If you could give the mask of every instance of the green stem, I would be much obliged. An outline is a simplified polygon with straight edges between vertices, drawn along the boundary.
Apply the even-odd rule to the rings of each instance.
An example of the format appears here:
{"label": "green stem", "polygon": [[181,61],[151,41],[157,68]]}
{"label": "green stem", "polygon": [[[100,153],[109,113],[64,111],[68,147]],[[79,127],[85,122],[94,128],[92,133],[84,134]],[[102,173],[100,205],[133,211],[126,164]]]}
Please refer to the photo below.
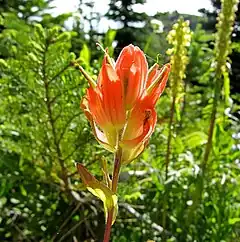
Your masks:
{"label": "green stem", "polygon": [[217,111],[218,104],[220,97],[220,93],[221,85],[220,83],[221,81],[219,77],[216,81],[215,85],[214,98],[211,115],[210,125],[208,133],[208,139],[205,150],[204,157],[202,164],[202,169],[203,175],[206,169],[207,164],[211,150],[212,146],[212,141],[215,124]]}
{"label": "green stem", "polygon": [[[116,153],[115,152],[114,163],[113,175],[112,182],[112,190],[115,194],[117,192],[117,188],[119,176],[121,166],[122,156],[122,149],[119,147]],[[110,238],[111,229],[113,216],[113,208],[112,210],[108,212],[107,222],[106,225],[105,229],[103,242],[109,242]]]}
{"label": "green stem", "polygon": [[112,182],[112,190],[115,194],[117,191],[118,180],[119,176],[120,170],[122,158],[122,150],[123,149],[119,148],[116,153],[115,155],[114,162],[114,166]]}
{"label": "green stem", "polygon": [[[167,151],[165,161],[165,182],[168,178],[168,168],[170,160],[171,150],[171,144],[173,125],[174,114],[176,98],[174,95],[173,98],[171,106],[170,115],[169,126],[169,130],[167,144]],[[166,228],[167,207],[168,194],[167,189],[165,189],[165,192],[163,200],[163,210],[162,221],[162,225],[165,231]],[[163,242],[165,239],[165,232],[163,234]]]}
{"label": "green stem", "polygon": [[[179,124],[179,128],[181,131],[184,121],[185,114],[187,101],[187,96],[186,94],[188,86],[188,79],[185,79],[184,84],[184,94],[182,107],[181,114],[181,119]],[[189,64],[188,69],[189,70],[191,71],[191,66],[190,68],[191,64],[190,66]]]}
{"label": "green stem", "polygon": [[210,124],[208,134],[208,139],[205,150],[204,155],[203,161],[201,165],[202,171],[201,178],[202,180],[200,190],[200,199],[201,199],[203,188],[204,179],[207,167],[207,165],[212,148],[212,142],[215,125],[216,121],[216,117],[217,113],[218,105],[220,97],[221,89],[221,78],[218,77],[221,76],[220,68],[219,67],[219,72],[217,68],[217,74],[218,78],[216,78],[214,93],[214,97],[211,115]]}
{"label": "green stem", "polygon": [[193,204],[190,209],[188,213],[188,219],[187,223],[190,224],[194,218],[194,212],[197,208],[201,201],[204,187],[204,181],[206,173],[207,167],[207,165],[211,151],[212,147],[212,142],[214,130],[216,119],[218,105],[220,97],[221,83],[221,78],[218,76],[221,76],[220,71],[218,68],[216,72],[218,77],[216,79],[214,91],[214,97],[211,115],[210,124],[208,134],[208,138],[204,154],[204,157],[201,165],[202,171],[202,172],[198,177],[197,183],[196,186],[196,191],[193,197]]}
{"label": "green stem", "polygon": [[110,238],[111,230],[113,215],[113,208],[108,214],[108,216],[105,230],[103,242],[109,242]]}
{"label": "green stem", "polygon": [[147,42],[144,47],[144,52],[145,54],[148,50],[153,38],[154,33],[153,33],[148,37]]}
{"label": "green stem", "polygon": [[174,114],[175,107],[176,97],[174,96],[172,101],[170,113],[169,128],[168,138],[167,143],[167,150],[165,162],[165,180],[167,180],[168,176],[168,168],[170,160],[171,150],[171,144],[173,124]]}

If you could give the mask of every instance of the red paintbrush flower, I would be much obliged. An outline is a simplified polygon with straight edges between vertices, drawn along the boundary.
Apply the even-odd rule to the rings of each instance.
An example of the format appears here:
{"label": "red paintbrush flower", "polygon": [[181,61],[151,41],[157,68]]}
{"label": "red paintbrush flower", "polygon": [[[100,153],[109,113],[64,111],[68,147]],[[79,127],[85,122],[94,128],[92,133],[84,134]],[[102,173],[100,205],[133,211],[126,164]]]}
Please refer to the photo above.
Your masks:
{"label": "red paintbrush flower", "polygon": [[122,148],[122,162],[127,163],[136,158],[142,152],[155,128],[157,117],[155,109],[156,103],[164,89],[167,81],[170,69],[170,64],[164,65],[161,69],[157,63],[148,71],[148,65],[144,54],[137,46],[129,45],[123,49],[115,64],[106,52],[103,62],[101,70],[99,74],[97,84],[90,78],[82,68],[79,68],[88,80],[90,84],[86,95],[83,99],[81,106],[90,122],[92,126],[95,137],[106,149],[115,152],[118,147]]}

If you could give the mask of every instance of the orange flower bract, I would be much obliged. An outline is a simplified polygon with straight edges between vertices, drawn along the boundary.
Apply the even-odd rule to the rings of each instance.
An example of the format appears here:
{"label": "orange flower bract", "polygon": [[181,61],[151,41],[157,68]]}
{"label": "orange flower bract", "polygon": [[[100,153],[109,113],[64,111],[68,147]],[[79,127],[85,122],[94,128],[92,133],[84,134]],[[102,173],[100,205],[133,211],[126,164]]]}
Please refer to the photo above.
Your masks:
{"label": "orange flower bract", "polygon": [[115,65],[116,72],[120,79],[123,87],[124,95],[124,102],[126,110],[131,110],[135,104],[139,99],[144,91],[146,78],[147,77],[148,65],[145,56],[141,50],[137,46],[130,45],[123,49],[118,58],[116,62],[116,67]]}
{"label": "orange flower bract", "polygon": [[[155,127],[157,119],[155,108],[156,103],[164,89],[167,81],[171,65],[167,64],[160,69],[158,63],[148,70],[148,65],[144,54],[137,46],[129,45],[123,49],[115,64],[111,59],[106,52],[103,61],[101,70],[98,77],[97,84],[90,82],[90,87],[88,88],[86,96],[82,100],[81,106],[91,124],[96,139],[108,150],[115,152],[118,146],[122,147],[123,158],[122,156],[123,163],[128,163],[139,155],[144,149]],[[86,76],[86,72],[82,73]]]}

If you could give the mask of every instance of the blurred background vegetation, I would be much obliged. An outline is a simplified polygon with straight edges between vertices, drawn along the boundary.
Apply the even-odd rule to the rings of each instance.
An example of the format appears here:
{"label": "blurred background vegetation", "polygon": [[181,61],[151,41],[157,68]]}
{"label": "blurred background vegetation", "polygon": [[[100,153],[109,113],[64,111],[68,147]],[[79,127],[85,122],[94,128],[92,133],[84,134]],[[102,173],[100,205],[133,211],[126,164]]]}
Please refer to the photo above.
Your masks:
{"label": "blurred background vegetation", "polygon": [[[104,216],[101,202],[86,191],[75,168],[74,162],[81,162],[97,177],[101,180],[101,160],[103,155],[112,166],[112,156],[101,148],[93,137],[90,127],[79,107],[80,101],[85,92],[87,84],[81,74],[72,66],[76,60],[96,79],[100,67],[103,54],[96,46],[96,42],[102,43],[115,58],[124,46],[132,43],[141,47],[145,52],[150,65],[157,61],[162,64],[170,61],[176,65],[171,77],[166,91],[157,107],[158,113],[158,123],[154,134],[146,150],[141,157],[123,169],[120,177],[119,192],[119,213],[112,232],[112,242],[143,241],[199,241],[234,242],[240,241],[240,71],[240,13],[238,9],[232,30],[225,26],[233,20],[227,18],[225,25],[216,24],[221,5],[220,0],[212,0],[213,12],[202,8],[198,16],[167,12],[163,13],[159,12],[153,16],[134,11],[134,4],[143,5],[145,0],[111,0],[105,17],[93,9],[94,1],[79,0],[78,13],[66,13],[52,17],[53,0],[0,0],[0,241],[101,241],[104,229]],[[116,23],[117,28],[100,31],[98,23],[103,17]],[[210,122],[213,118],[214,107],[216,107],[211,141],[209,145]],[[191,32],[184,20],[189,20]],[[224,0],[231,5],[234,0]],[[232,43],[227,40],[229,33]],[[206,154],[207,147],[212,151]]]}

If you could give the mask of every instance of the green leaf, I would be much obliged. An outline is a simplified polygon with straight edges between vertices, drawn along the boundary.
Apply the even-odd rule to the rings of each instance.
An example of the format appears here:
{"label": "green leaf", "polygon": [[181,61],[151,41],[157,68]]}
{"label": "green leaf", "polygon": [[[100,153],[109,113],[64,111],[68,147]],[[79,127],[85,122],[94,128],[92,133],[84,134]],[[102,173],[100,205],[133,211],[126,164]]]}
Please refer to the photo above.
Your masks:
{"label": "green leaf", "polygon": [[56,41],[62,42],[63,41],[69,41],[71,38],[71,33],[69,32],[64,32],[60,34],[56,39]]}
{"label": "green leaf", "polygon": [[142,194],[140,193],[142,192],[137,191],[135,192],[134,192],[130,194],[125,195],[125,199],[131,201],[132,200],[136,200],[140,198]]}
{"label": "green leaf", "polygon": [[105,43],[104,44],[108,46],[111,45],[115,38],[116,34],[116,30],[110,29],[109,29],[106,34],[105,39]]}
{"label": "green leaf", "polygon": [[27,192],[23,185],[20,185],[21,194],[24,196],[27,196]]}
{"label": "green leaf", "polygon": [[187,146],[191,148],[194,148],[201,145],[205,144],[207,141],[208,136],[203,132],[199,131],[195,132],[194,132],[186,136],[185,136],[184,140],[186,145]]}
{"label": "green leaf", "polygon": [[4,59],[0,59],[0,68],[7,68],[7,64],[5,60]]}
{"label": "green leaf", "polygon": [[6,197],[2,197],[1,199],[0,197],[0,208],[4,208],[3,207],[7,202],[7,201]]}
{"label": "green leaf", "polygon": [[89,66],[90,64],[91,54],[89,49],[87,45],[85,44],[83,44],[83,47],[81,51],[80,52],[80,59],[85,65]]}
{"label": "green leaf", "polygon": [[101,182],[100,182],[93,176],[92,176],[84,166],[80,164],[77,164],[77,168],[82,180],[86,187],[93,195],[97,197],[103,202],[106,221],[107,221],[107,217],[109,212],[113,210],[113,219],[112,224],[114,223],[117,215],[118,209],[117,199],[117,195],[110,190],[106,185]]}
{"label": "green leaf", "polygon": [[183,140],[178,136],[174,139],[173,140],[173,144],[177,152],[180,153],[184,152],[185,146],[184,148]]}
{"label": "green leaf", "polygon": [[240,218],[230,218],[229,220],[229,224],[232,225],[238,222],[240,222]]}
{"label": "green leaf", "polygon": [[113,49],[112,44],[115,38],[116,34],[116,30],[109,29],[106,34],[105,36],[104,45],[104,46],[108,47],[108,52],[111,57],[113,54]]}

